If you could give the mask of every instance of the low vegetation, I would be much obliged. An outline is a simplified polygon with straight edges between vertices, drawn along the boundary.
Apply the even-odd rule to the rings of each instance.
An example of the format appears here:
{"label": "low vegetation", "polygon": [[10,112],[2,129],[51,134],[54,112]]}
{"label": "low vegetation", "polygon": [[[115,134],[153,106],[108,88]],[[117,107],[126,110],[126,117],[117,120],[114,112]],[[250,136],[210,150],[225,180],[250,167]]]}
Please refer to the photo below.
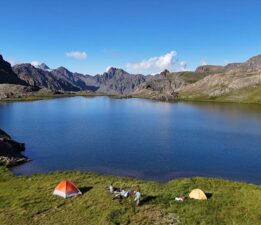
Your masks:
{"label": "low vegetation", "polygon": [[261,104],[261,85],[258,86],[254,88],[244,88],[232,91],[227,94],[222,95],[218,96],[213,96],[211,97],[206,95],[200,94],[202,93],[196,94],[194,93],[193,95],[189,93],[184,92],[180,94],[179,99],[181,101],[200,101],[219,102],[225,102],[238,103],[257,104]]}
{"label": "low vegetation", "polygon": [[[245,225],[247,224],[256,225],[260,224],[261,218],[261,187],[256,185],[228,181],[220,179],[204,178],[177,179],[164,184],[160,184],[155,182],[148,182],[132,179],[98,175],[93,173],[75,172],[58,172],[47,174],[36,175],[29,177],[18,177],[14,176],[5,167],[0,167],[0,224],[24,224],[28,225],[33,224],[43,225],[52,224],[68,224],[72,225],[89,224],[183,224],[193,225],[195,224],[228,225]],[[143,195],[143,198],[140,206],[136,207],[131,198],[125,199],[121,202],[117,200],[113,200],[111,195],[107,193],[106,188],[111,182],[116,186],[134,189],[140,188]],[[51,195],[55,187],[62,179],[68,179],[76,183],[83,193],[83,195],[69,199],[64,199]],[[207,192],[211,193],[208,201],[203,201],[188,199],[183,202],[176,202],[175,197],[183,194],[187,195],[193,188],[200,188]]]}

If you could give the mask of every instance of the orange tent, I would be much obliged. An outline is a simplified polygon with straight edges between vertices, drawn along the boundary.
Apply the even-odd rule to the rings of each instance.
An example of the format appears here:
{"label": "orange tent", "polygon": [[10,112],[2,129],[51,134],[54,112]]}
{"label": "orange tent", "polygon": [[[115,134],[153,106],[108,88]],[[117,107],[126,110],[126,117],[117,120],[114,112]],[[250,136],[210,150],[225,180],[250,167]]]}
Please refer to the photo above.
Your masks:
{"label": "orange tent", "polygon": [[60,182],[56,187],[53,193],[55,195],[57,195],[64,198],[72,197],[78,195],[82,194],[80,190],[76,187],[76,185],[71,182],[67,180],[63,180],[65,181]]}

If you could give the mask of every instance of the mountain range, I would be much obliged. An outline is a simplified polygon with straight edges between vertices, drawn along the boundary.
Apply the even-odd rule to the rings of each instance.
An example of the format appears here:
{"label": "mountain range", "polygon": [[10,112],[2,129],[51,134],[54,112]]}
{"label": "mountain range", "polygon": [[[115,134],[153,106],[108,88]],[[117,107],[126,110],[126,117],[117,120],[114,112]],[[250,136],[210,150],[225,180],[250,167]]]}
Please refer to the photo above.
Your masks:
{"label": "mountain range", "polygon": [[51,69],[44,63],[34,66],[28,63],[16,65],[12,67],[8,62],[4,61],[0,54],[0,98],[10,97],[10,89],[15,96],[17,92],[28,93],[46,91],[63,93],[85,91],[108,95],[120,95],[168,100],[184,99],[197,100],[226,100],[237,101],[242,99],[260,102],[261,86],[261,55],[253,57],[243,63],[233,63],[225,66],[209,65],[200,66],[194,71],[176,72],[172,72],[165,70],[159,74],[155,75],[130,74],[122,69],[112,67],[105,72],[94,76],[72,72],[64,67],[60,67],[56,69]]}
{"label": "mountain range", "polygon": [[106,72],[101,75],[92,76],[83,74],[70,72],[70,71],[63,67],[58,68],[51,71],[48,66],[40,67],[37,68],[30,64],[21,64],[13,66],[13,70],[21,80],[25,81],[28,85],[36,86],[49,89],[53,91],[71,91],[75,92],[80,91],[90,91],[102,93],[107,94],[128,94],[132,93],[137,86],[146,81],[146,77],[142,75],[131,75],[124,70],[115,68],[111,68]]}

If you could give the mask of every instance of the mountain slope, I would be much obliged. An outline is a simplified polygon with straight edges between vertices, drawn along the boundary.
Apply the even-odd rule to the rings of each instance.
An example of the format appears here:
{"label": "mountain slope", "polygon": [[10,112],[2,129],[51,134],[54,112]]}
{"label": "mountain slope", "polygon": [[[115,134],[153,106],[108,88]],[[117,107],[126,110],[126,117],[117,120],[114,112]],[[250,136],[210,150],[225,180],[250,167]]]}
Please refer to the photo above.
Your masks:
{"label": "mountain slope", "polygon": [[140,86],[133,92],[133,96],[150,98],[168,100],[174,99],[193,100],[211,100],[224,101],[247,102],[261,102],[261,97],[260,93],[261,85],[261,55],[253,57],[243,63],[235,63],[224,66],[217,66],[211,65],[201,66],[196,69],[195,72],[185,72],[171,73],[168,71],[163,71],[160,75],[153,76]]}
{"label": "mountain slope", "polygon": [[36,68],[30,64],[19,64],[21,65],[16,65],[13,67],[13,71],[17,74],[19,78],[23,80],[29,84],[33,86],[37,86],[41,88],[47,88],[53,91],[77,91],[81,90],[66,79],[63,78],[63,76],[60,76],[46,70],[40,69],[41,68]]}
{"label": "mountain slope", "polygon": [[114,68],[110,68],[109,70],[102,75],[96,75],[94,78],[99,86],[100,87],[96,90],[99,92],[109,94],[129,94],[133,92],[138,86],[146,81],[146,77],[143,75],[136,75],[130,74],[125,71],[121,69]]}
{"label": "mountain slope", "polygon": [[[261,55],[253,57],[244,63],[229,64],[223,68],[223,72],[206,77],[193,84],[187,85],[186,87],[179,89],[179,95],[181,99],[208,100],[212,100],[246,102],[261,102],[261,96],[258,94],[261,87]],[[258,96],[253,96],[254,92]]]}
{"label": "mountain slope", "polygon": [[0,84],[4,84],[2,83],[8,84],[12,84],[23,85],[28,86],[28,84],[22,80],[18,78],[16,74],[12,71],[11,65],[3,59],[2,55],[0,55]]}
{"label": "mountain slope", "polygon": [[188,72],[190,71],[184,72],[174,72],[172,73],[166,70],[164,71],[158,75],[148,77],[146,82],[140,85],[132,94],[133,96],[142,97],[165,100],[176,99],[178,95],[178,90],[184,87],[189,84],[196,82],[201,79],[208,75],[208,73],[204,72]]}

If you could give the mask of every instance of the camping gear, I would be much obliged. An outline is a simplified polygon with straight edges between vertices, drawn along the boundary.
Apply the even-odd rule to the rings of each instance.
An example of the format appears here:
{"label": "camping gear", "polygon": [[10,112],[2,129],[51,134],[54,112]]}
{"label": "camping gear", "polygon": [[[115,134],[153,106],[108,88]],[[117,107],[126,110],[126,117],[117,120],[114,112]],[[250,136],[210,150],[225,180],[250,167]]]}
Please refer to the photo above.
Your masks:
{"label": "camping gear", "polygon": [[200,189],[195,189],[191,191],[189,195],[190,198],[200,200],[207,200],[207,197],[205,193]]}
{"label": "camping gear", "polygon": [[67,180],[63,180],[65,181],[60,182],[56,187],[53,193],[55,195],[65,198],[67,198],[82,194],[80,190],[76,187],[76,185],[71,182]]}
{"label": "camping gear", "polygon": [[140,203],[141,197],[141,193],[139,191],[135,191],[135,197],[134,202],[135,200],[137,207]]}
{"label": "camping gear", "polygon": [[177,196],[179,197],[175,197],[176,202],[177,201],[181,201],[181,202],[185,200],[187,198],[184,196]]}

